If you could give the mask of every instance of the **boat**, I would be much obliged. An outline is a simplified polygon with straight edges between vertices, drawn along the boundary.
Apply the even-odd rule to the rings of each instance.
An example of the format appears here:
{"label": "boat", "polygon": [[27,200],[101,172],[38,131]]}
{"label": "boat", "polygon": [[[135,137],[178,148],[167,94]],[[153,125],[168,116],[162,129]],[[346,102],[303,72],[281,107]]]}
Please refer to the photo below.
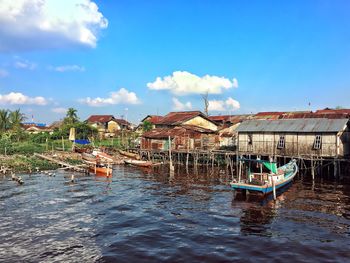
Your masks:
{"label": "boat", "polygon": [[254,173],[248,172],[248,179],[236,181],[232,181],[230,184],[234,190],[245,190],[249,192],[255,192],[264,194],[268,194],[278,189],[283,187],[290,183],[298,172],[298,167],[294,159],[288,163],[282,166],[277,168],[276,163],[267,161],[259,160],[243,159],[238,160],[244,162],[252,162],[259,163],[269,169],[271,171],[268,173],[262,172],[258,173]]}
{"label": "boat", "polygon": [[92,151],[92,155],[93,155],[97,158],[98,158],[102,159],[108,162],[114,162],[114,158],[110,155],[106,153],[99,150],[96,150],[96,149]]}
{"label": "boat", "polygon": [[124,160],[125,165],[126,164],[129,164],[134,166],[143,167],[152,167],[153,165],[154,164],[150,161],[137,160],[127,159],[129,160]]}
{"label": "boat", "polygon": [[113,169],[108,165],[98,163],[94,163],[96,164],[90,166],[89,169],[90,172],[93,173],[98,176],[108,176],[106,177],[112,176],[113,172]]}
{"label": "boat", "polygon": [[127,152],[128,151],[119,150],[119,152],[120,154],[125,156],[136,160],[140,160],[140,155],[135,153]]}
{"label": "boat", "polygon": [[85,161],[95,163],[99,160],[98,159],[95,155],[87,153],[81,153],[81,156],[84,162]]}

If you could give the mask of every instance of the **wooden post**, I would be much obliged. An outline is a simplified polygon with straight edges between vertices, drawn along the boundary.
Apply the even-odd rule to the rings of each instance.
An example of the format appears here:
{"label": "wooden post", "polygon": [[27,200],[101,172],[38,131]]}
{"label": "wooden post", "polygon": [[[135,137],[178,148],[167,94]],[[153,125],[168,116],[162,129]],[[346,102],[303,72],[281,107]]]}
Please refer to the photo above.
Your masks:
{"label": "wooden post", "polygon": [[168,139],[169,143],[169,166],[170,172],[174,172],[174,167],[172,163],[172,159],[171,144],[171,139],[169,135]]}
{"label": "wooden post", "polygon": [[275,201],[276,199],[276,189],[275,182],[272,175],[271,176],[272,185],[273,191],[273,197]]}
{"label": "wooden post", "polygon": [[65,150],[64,139],[62,135],[62,148],[64,152]]}
{"label": "wooden post", "polygon": [[312,180],[314,181],[315,174],[314,165],[313,159],[311,156],[311,170]]}
{"label": "wooden post", "polygon": [[241,182],[241,178],[242,166],[242,162],[243,161],[239,160],[239,167],[238,178],[238,182]]}

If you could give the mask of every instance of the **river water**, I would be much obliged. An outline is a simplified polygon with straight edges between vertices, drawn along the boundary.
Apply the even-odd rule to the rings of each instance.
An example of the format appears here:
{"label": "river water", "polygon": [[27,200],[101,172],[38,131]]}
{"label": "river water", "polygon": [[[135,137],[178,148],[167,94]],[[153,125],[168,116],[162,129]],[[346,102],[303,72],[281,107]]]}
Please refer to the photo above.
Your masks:
{"label": "river water", "polygon": [[313,184],[309,176],[298,175],[294,182],[276,201],[248,196],[235,196],[228,186],[230,178],[224,173],[213,173],[202,171],[192,171],[188,173],[183,169],[178,169],[172,177],[163,170],[151,170],[145,171],[125,166],[116,166],[111,180],[101,177],[76,175],[76,183],[69,183],[70,172],[57,171],[55,178],[42,174],[22,176],[26,184],[19,186],[8,178],[0,178],[0,262],[219,262],[236,261],[255,262],[350,262],[350,183],[329,178],[317,178]]}

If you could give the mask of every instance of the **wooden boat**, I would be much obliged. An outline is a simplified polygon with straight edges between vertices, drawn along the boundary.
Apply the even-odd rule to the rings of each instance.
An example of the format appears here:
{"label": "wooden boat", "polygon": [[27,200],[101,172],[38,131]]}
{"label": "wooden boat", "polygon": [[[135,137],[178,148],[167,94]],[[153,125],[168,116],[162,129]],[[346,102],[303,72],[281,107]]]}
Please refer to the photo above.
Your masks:
{"label": "wooden boat", "polygon": [[137,160],[127,159],[129,160],[124,160],[125,164],[129,164],[134,166],[143,167],[152,167],[153,165],[153,163],[149,161]]}
{"label": "wooden boat", "polygon": [[125,156],[136,160],[140,160],[140,158],[139,154],[129,152],[121,150],[119,150],[119,152],[120,154]]}
{"label": "wooden boat", "polygon": [[83,153],[81,154],[83,161],[85,161],[95,163],[98,161],[98,158],[94,155],[87,153]]}
{"label": "wooden boat", "polygon": [[244,159],[239,161],[250,162],[257,162],[262,164],[270,170],[270,173],[251,173],[249,172],[247,180],[243,180],[236,182],[234,181],[230,183],[231,187],[236,190],[246,190],[250,192],[259,192],[264,194],[268,194],[278,189],[290,183],[298,172],[298,167],[294,159],[288,163],[278,168],[276,167],[276,163],[266,161],[258,160],[254,160]]}
{"label": "wooden boat", "polygon": [[93,150],[92,155],[93,155],[98,158],[102,159],[108,162],[114,162],[114,158],[110,155],[104,152],[97,150]]}
{"label": "wooden boat", "polygon": [[96,164],[95,162],[95,165],[91,165],[89,168],[89,170],[92,174],[93,173],[98,176],[105,176],[107,177],[112,176],[113,172],[113,170],[109,165],[107,166],[104,164]]}

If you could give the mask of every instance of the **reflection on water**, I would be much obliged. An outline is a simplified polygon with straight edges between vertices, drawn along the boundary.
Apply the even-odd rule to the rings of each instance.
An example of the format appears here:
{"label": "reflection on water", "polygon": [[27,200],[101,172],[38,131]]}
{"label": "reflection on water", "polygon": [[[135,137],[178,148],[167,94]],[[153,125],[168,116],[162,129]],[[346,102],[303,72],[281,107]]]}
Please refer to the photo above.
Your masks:
{"label": "reflection on water", "polygon": [[312,182],[309,176],[300,176],[274,201],[269,197],[235,195],[228,185],[231,178],[226,171],[188,170],[182,167],[176,167],[174,175],[170,175],[164,167],[145,170],[130,167],[116,166],[112,178],[76,175],[74,183],[66,182],[72,173],[60,171],[54,178],[43,175],[22,175],[25,185],[18,186],[8,178],[0,178],[0,262],[32,261],[55,262],[84,262],[177,261],[201,262],[206,261],[233,261],[251,259],[256,262],[268,260],[279,261],[286,258],[296,261],[345,262],[350,256],[348,251],[350,232],[350,183],[343,181],[319,179]]}

